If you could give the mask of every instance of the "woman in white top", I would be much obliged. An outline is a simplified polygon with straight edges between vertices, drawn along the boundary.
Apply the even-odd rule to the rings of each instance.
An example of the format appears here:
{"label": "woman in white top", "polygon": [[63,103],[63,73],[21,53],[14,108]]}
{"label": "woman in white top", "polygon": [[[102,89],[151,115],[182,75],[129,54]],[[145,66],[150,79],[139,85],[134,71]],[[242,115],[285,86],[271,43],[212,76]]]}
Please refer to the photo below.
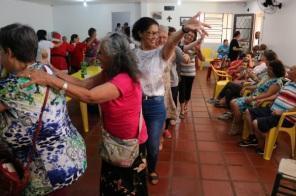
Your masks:
{"label": "woman in white top", "polygon": [[[37,31],[38,43],[38,49],[36,59],[37,62],[48,62],[49,65],[51,55],[50,53],[50,49],[56,47],[60,45],[61,44],[55,44],[52,42],[47,40],[47,32],[44,30],[42,29]],[[44,56],[47,56],[47,59],[44,59]]]}
{"label": "woman in white top", "polygon": [[177,31],[174,35],[170,37],[165,45],[158,47],[159,24],[154,19],[147,17],[140,18],[134,25],[132,31],[133,38],[140,43],[140,48],[135,49],[135,53],[138,58],[138,67],[142,73],[141,82],[143,94],[143,101],[142,105],[143,109],[143,113],[146,123],[148,132],[147,151],[147,155],[149,179],[152,184],[157,184],[159,180],[156,171],[156,167],[159,150],[160,137],[162,133],[162,129],[165,120],[164,93],[164,87],[163,76],[166,63],[175,51],[175,48],[185,33],[192,31],[205,32],[204,27],[209,27],[209,26],[197,20],[199,13],[194,16],[183,25],[181,30]]}

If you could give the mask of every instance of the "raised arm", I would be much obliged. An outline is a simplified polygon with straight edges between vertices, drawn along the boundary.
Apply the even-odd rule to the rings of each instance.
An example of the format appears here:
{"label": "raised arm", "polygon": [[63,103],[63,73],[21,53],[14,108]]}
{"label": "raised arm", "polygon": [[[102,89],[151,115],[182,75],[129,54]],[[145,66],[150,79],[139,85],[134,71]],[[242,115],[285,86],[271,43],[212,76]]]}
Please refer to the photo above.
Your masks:
{"label": "raised arm", "polygon": [[201,44],[205,36],[204,32],[202,35],[201,33],[201,37],[197,40],[187,45],[184,45],[184,49],[183,47],[184,52],[185,52],[193,48],[197,45]]}
{"label": "raised arm", "polygon": [[175,48],[178,44],[184,35],[186,33],[190,31],[196,31],[200,33],[200,34],[204,33],[207,34],[204,28],[206,27],[210,27],[210,26],[197,20],[197,18],[200,14],[200,12],[187,21],[185,23],[182,27],[182,29],[178,31],[171,36],[169,38],[167,42],[164,46],[163,48],[162,55],[164,60],[168,60],[171,57],[175,50]]}

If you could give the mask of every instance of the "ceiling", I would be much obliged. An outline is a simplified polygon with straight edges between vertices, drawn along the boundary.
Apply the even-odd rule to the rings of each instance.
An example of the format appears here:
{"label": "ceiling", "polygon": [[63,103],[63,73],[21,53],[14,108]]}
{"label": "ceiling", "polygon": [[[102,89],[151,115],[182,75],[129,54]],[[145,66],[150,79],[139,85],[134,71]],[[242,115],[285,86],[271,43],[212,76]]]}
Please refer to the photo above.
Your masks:
{"label": "ceiling", "polygon": [[[86,0],[89,3],[127,3],[144,2],[148,2],[167,3],[175,3],[178,1],[176,0]],[[51,5],[53,6],[60,5],[65,5],[81,3],[85,0],[20,0],[21,1],[35,2],[35,3]],[[182,0],[182,2],[243,2],[252,1],[254,0]]]}

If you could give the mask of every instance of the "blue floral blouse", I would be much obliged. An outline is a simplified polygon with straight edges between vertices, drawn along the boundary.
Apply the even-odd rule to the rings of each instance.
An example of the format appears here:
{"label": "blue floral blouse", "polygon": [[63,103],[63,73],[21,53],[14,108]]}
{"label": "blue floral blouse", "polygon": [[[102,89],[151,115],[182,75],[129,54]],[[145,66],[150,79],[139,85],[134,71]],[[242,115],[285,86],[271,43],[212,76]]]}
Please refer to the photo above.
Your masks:
{"label": "blue floral blouse", "polygon": [[[25,195],[44,195],[62,187],[69,185],[84,173],[87,165],[85,144],[83,139],[76,129],[72,124],[67,112],[65,97],[61,95],[56,91],[50,88],[48,100],[42,117],[43,125],[42,129],[36,142],[36,152],[30,165],[31,173],[31,182],[25,191]],[[29,152],[32,150],[32,139],[34,134],[41,109],[45,96],[46,87],[36,85],[32,85],[23,89],[19,86],[29,80],[22,78],[18,78],[14,75],[8,75],[7,78],[0,80],[0,102],[10,108],[4,112],[0,113],[0,139],[8,143],[16,157],[23,163],[27,162]],[[35,63],[32,67],[39,69],[44,66]]]}

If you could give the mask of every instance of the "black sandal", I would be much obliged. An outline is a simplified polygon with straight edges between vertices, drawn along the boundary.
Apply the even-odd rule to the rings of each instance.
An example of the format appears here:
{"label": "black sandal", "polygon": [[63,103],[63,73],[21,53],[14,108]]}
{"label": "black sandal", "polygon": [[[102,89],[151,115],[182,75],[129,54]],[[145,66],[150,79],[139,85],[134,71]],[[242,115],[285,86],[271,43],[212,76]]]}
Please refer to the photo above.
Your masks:
{"label": "black sandal", "polygon": [[149,182],[153,185],[154,185],[158,184],[159,180],[159,175],[155,172],[153,172],[149,174]]}

